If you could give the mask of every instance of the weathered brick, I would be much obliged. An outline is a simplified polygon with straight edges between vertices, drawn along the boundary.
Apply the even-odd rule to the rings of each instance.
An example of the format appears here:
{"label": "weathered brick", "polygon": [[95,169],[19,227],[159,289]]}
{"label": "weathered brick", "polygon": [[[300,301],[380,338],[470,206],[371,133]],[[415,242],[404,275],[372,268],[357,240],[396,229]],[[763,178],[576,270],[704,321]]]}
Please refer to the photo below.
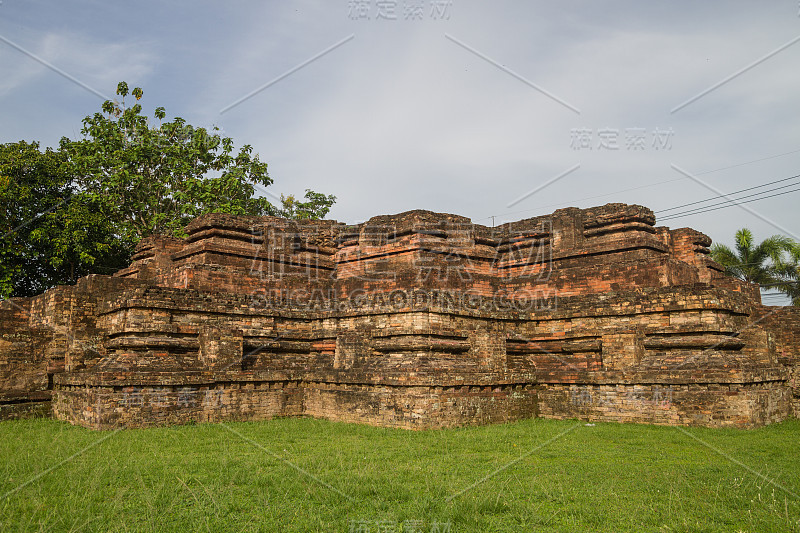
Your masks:
{"label": "weathered brick", "polygon": [[488,228],[455,215],[418,211],[375,217],[360,225],[212,214],[198,218],[186,227],[186,239],[152,237],[141,242],[130,266],[112,276],[88,276],[72,287],[58,287],[36,297],[0,303],[0,402],[44,402],[53,394],[53,415],[87,427],[102,428],[303,415],[386,426],[424,428],[493,423],[535,416],[665,424],[749,427],[775,422],[799,411],[800,312],[761,306],[757,286],[726,277],[708,257],[709,238],[693,229],[656,227],[652,211],[639,205],[612,204],[588,209],[566,208],[549,215]]}

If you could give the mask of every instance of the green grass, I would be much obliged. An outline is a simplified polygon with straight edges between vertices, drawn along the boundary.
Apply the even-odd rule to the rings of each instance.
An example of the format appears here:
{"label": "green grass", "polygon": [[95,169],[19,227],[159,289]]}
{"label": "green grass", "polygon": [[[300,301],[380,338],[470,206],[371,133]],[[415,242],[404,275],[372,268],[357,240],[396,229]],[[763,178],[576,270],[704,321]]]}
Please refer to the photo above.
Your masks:
{"label": "green grass", "polygon": [[370,526],[360,531],[378,531],[378,523],[401,530],[403,521],[419,520],[417,531],[488,531],[726,531],[800,531],[800,420],[749,431],[608,424],[585,425],[575,421],[529,420],[511,424],[463,429],[413,432],[305,419],[280,419],[257,423],[207,424],[155,429],[94,432],[49,419],[0,422],[0,530],[6,531],[359,531],[357,525]]}

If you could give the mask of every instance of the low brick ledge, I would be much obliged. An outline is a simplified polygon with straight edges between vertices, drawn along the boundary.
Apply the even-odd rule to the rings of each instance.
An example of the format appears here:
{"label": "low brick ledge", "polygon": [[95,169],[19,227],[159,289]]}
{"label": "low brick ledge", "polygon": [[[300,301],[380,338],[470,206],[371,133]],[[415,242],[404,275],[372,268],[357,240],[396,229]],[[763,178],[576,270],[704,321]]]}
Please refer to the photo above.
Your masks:
{"label": "low brick ledge", "polygon": [[454,377],[444,372],[432,372],[428,373],[408,372],[350,375],[348,370],[321,372],[254,370],[232,372],[194,371],[168,372],[136,372],[114,373],[107,372],[73,373],[62,374],[54,376],[54,383],[57,389],[64,387],[74,388],[111,387],[157,387],[161,386],[176,387],[208,386],[224,383],[279,382],[295,382],[300,383],[321,382],[333,384],[358,384],[376,386],[417,387],[456,386],[490,386],[536,384],[533,374],[505,373],[463,373]]}
{"label": "low brick ledge", "polygon": [[536,372],[536,384],[615,385],[655,385],[728,384],[785,383],[788,378],[787,370],[782,367],[766,367],[762,369],[748,370],[742,370],[734,368],[696,368],[684,370],[670,370],[656,371],[650,370],[634,371],[577,371],[573,372],[563,371],[546,372],[542,371]]}
{"label": "low brick ledge", "polygon": [[50,401],[52,396],[52,390],[42,390],[40,391],[26,391],[22,392],[18,391],[7,391],[3,393],[0,393],[0,404],[7,404],[33,402]]}
{"label": "low brick ledge", "polygon": [[[520,309],[511,309],[496,305],[492,298],[464,292],[437,290],[426,291],[417,289],[402,292],[415,302],[402,306],[389,304],[393,291],[366,297],[358,307],[351,307],[351,300],[343,299],[318,306],[307,306],[302,302],[275,301],[267,308],[255,306],[250,296],[236,293],[199,291],[194,289],[181,289],[152,286],[148,292],[138,288],[98,307],[98,316],[133,308],[191,311],[243,316],[274,316],[286,318],[318,319],[416,312],[427,312],[499,320],[557,320],[576,317],[626,316],[678,311],[719,310],[740,316],[749,316],[752,303],[739,292],[703,283],[696,284],[613,292],[602,294],[578,295],[559,297],[557,289],[542,287],[543,295],[537,295],[535,285],[531,287],[532,295],[540,299],[554,297],[554,308],[524,309],[523,304],[519,304]],[[441,302],[460,294],[473,305],[450,305],[424,300],[423,294]],[[188,303],[179,304],[171,298],[173,294]]]}
{"label": "low brick ledge", "polygon": [[279,382],[322,382],[334,384],[356,384],[399,387],[482,386],[519,384],[604,385],[704,385],[713,384],[738,385],[776,383],[785,383],[788,378],[786,369],[780,366],[747,371],[721,368],[705,369],[671,370],[659,372],[645,371],[614,371],[538,372],[534,374],[466,372],[454,377],[444,372],[400,372],[373,374],[369,373],[354,377],[346,369],[323,372],[256,370],[231,372],[227,371],[137,372],[113,373],[109,372],[71,373],[53,376],[56,387],[144,387],[161,386],[176,387],[209,386],[221,383]]}

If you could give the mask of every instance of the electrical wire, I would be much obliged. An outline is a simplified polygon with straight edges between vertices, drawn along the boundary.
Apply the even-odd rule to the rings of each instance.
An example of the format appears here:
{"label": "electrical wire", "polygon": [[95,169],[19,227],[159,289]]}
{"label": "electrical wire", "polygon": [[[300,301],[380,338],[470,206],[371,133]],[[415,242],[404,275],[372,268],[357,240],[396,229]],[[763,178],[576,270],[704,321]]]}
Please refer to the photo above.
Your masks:
{"label": "electrical wire", "polygon": [[682,217],[705,213],[752,202],[765,199],[784,195],[799,191],[800,191],[800,188],[783,192],[743,201],[734,200],[730,200],[727,205],[723,205],[720,207],[715,207],[710,209],[700,208],[680,213],[676,213],[659,219],[659,221],[664,221]]}
{"label": "electrical wire", "polygon": [[[666,209],[655,211],[656,214],[677,209],[710,201],[722,197],[732,196],[744,192],[760,188],[777,183],[800,178],[800,175],[796,175],[789,177],[774,181],[725,194],[726,195],[718,195],[707,199],[689,203]],[[761,193],[774,191],[775,190],[792,186],[797,184],[791,184],[766,191],[761,191]],[[753,193],[755,194],[742,197],[744,198],[760,193]]]}
{"label": "electrical wire", "polygon": [[[628,192],[683,180],[689,179],[686,175],[682,177],[661,181],[604,194],[585,197],[567,202],[561,202],[539,206],[534,208],[518,211],[503,213],[500,215],[493,215],[474,220],[487,220],[496,217],[501,217],[537,211],[542,208],[556,206],[563,206],[566,204],[575,203],[587,200],[617,195],[624,192]],[[693,174],[699,176],[746,165],[800,152],[800,148],[790,151],[761,158],[719,168]]]}
{"label": "electrical wire", "polygon": [[[786,185],[779,187],[739,197],[740,198],[730,198],[723,202],[720,202],[697,208],[694,208],[686,212],[698,210],[703,210],[712,207],[732,202],[735,203],[745,203],[739,201],[741,200],[766,193],[771,192],[789,187],[800,185],[800,183],[791,183],[793,184]],[[727,196],[728,195],[721,195],[715,198]],[[786,191],[787,193],[792,191]],[[673,215],[667,215],[668,217]]]}

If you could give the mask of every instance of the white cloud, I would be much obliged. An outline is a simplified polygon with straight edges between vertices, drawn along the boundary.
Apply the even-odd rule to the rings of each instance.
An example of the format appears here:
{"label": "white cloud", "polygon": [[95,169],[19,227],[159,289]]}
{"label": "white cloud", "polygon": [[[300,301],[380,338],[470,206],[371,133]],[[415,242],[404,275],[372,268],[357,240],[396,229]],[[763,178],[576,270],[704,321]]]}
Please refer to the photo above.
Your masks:
{"label": "white cloud", "polygon": [[[142,79],[156,67],[156,57],[149,44],[134,41],[126,42],[104,42],[95,40],[86,35],[72,32],[62,31],[60,32],[49,32],[33,38],[29,33],[24,40],[20,39],[12,41],[37,57],[75,78],[102,94],[112,95],[117,82],[126,79]],[[7,93],[14,91],[26,91],[33,83],[42,83],[57,75],[61,78],[57,81],[68,84],[73,82],[22,52],[12,48],[4,43],[0,43],[4,50],[0,58],[3,70],[12,74],[0,81],[0,91]]]}
{"label": "white cloud", "polygon": [[[82,80],[112,92],[117,80],[141,79],[148,101],[199,125],[216,123],[239,144],[250,143],[270,165],[274,192],[299,193],[307,187],[340,197],[330,216],[349,221],[416,207],[453,212],[477,218],[495,214],[516,218],[549,212],[562,205],[586,206],[613,201],[638,202],[658,210],[713,194],[690,180],[617,192],[678,177],[671,163],[697,173],[798,149],[797,82],[792,69],[800,54],[800,42],[672,115],[671,109],[796,36],[796,8],[740,3],[722,10],[716,5],[622,3],[589,5],[572,11],[556,3],[499,2],[490,4],[456,0],[447,21],[407,21],[350,21],[346,2],[303,2],[288,4],[242,5],[234,16],[222,16],[217,6],[202,3],[188,17],[177,10],[162,12],[145,36],[137,34],[138,19],[126,26],[114,7],[104,7],[121,39],[95,29],[87,10],[62,14],[76,28],[67,33],[56,25],[25,36],[27,45]],[[44,102],[32,88],[43,82],[62,89],[67,82],[0,44],[0,66],[10,74],[0,81],[0,110],[9,128],[59,130],[69,119],[74,124],[94,108],[83,107],[55,120],[63,101]],[[649,141],[645,152],[574,150],[569,146],[571,128],[646,128],[649,137],[655,127],[674,128],[673,150],[655,151]],[[723,190],[733,190],[795,173],[800,153],[706,175],[708,181]],[[777,232],[762,220],[735,208],[669,222],[694,226],[719,238],[748,223],[759,235]],[[353,33],[355,38],[221,116],[218,110]],[[800,226],[791,195],[750,205],[789,229]],[[581,110],[580,116],[444,37],[446,32]],[[508,210],[507,203],[579,162],[582,168]],[[27,115],[43,106],[46,120],[34,127]],[[198,27],[211,32],[211,38],[197,38]]]}

